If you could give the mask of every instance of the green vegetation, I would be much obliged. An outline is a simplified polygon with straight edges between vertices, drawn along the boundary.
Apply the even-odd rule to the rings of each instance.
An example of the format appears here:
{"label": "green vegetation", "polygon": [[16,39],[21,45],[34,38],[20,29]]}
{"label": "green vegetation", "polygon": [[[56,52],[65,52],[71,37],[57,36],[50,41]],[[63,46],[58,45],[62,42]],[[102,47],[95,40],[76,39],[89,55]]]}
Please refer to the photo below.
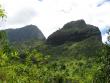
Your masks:
{"label": "green vegetation", "polygon": [[92,83],[94,81],[94,77],[97,72],[103,67],[103,64],[99,61],[94,58],[88,58],[84,57],[76,59],[74,59],[74,57],[69,58],[67,57],[64,58],[62,57],[58,59],[54,60],[49,56],[44,56],[40,53],[36,51],[33,51],[28,53],[20,54],[16,51],[12,51],[10,55],[7,56],[6,54],[1,52],[2,56],[0,58],[1,58],[0,69],[0,76],[1,82],[5,82],[20,83],[18,82],[27,83],[51,83],[53,81],[54,81],[53,83],[59,83],[60,80],[61,82],[62,83],[64,82],[62,81],[70,81],[74,83],[74,82],[83,83]]}
{"label": "green vegetation", "polygon": [[2,18],[6,16],[5,11],[4,13],[4,8],[3,10],[0,4],[0,17],[2,17]]}
{"label": "green vegetation", "polygon": [[[68,25],[66,29],[65,29],[61,29],[61,33],[60,30],[56,33],[52,35],[48,38],[47,42],[41,41],[24,41],[19,43],[17,42],[12,43],[14,44],[10,44],[7,39],[7,37],[5,31],[0,31],[0,83],[110,83],[110,73],[109,75],[110,69],[110,47],[107,43],[107,45],[103,45],[100,41],[101,40],[100,33],[97,28],[91,29],[90,27],[92,27],[94,27],[90,25],[86,26],[85,22],[82,20],[77,22],[73,22],[72,26],[71,23]],[[0,6],[0,17],[4,17],[5,16],[4,11]],[[72,28],[74,23],[75,23],[74,27],[79,27],[80,29],[79,29],[75,28],[74,30],[70,29],[67,29],[68,28]],[[85,29],[81,29],[81,28],[82,28],[87,27]],[[87,28],[88,26],[89,28],[88,30],[87,31]],[[49,42],[49,46],[48,44],[45,44]],[[50,44],[54,44],[54,46],[52,45]],[[76,30],[76,32],[73,31]],[[80,35],[84,34],[83,35],[83,36]]]}
{"label": "green vegetation", "polygon": [[[37,48],[33,49],[26,49],[23,51],[22,52],[17,49],[12,47],[8,45],[8,42],[4,42],[1,46],[3,45],[3,48],[1,48],[0,53],[0,83],[39,83],[109,83],[108,70],[109,72],[108,66],[109,66],[108,62],[104,62],[106,61],[110,61],[107,59],[109,59],[107,55],[108,55],[110,48],[108,48],[108,50],[105,48],[104,48],[100,51],[98,55],[94,55],[93,57],[89,57],[85,55],[85,56],[81,54],[78,57],[74,56],[69,56],[70,53],[67,54],[62,56],[57,57],[52,55],[49,55],[49,54],[39,50],[42,50],[40,46],[47,48],[46,45],[42,44],[38,44]],[[6,41],[6,37],[3,31],[0,35],[1,40]],[[59,48],[60,50],[60,46],[56,48],[58,49]],[[50,51],[49,49],[48,53]],[[72,45],[71,48],[72,50]],[[57,49],[56,51],[58,51]],[[43,54],[45,53],[45,55]],[[61,54],[63,54],[62,52]],[[61,50],[60,51],[61,53]]]}

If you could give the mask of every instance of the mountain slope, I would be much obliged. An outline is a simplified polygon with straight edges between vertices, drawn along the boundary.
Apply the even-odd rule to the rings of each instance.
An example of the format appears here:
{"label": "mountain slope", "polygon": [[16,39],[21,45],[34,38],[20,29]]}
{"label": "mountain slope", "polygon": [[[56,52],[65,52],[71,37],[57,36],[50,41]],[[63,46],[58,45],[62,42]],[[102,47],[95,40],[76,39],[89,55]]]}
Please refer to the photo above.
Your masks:
{"label": "mountain slope", "polygon": [[28,25],[26,26],[21,28],[15,29],[9,29],[5,30],[7,33],[8,38],[10,42],[21,42],[33,40],[45,40],[45,38],[43,34],[38,28],[37,26],[33,25]]}
{"label": "mountain slope", "polygon": [[96,27],[92,25],[86,24],[84,20],[76,20],[78,21],[73,21],[68,23],[64,25],[62,29],[58,30],[52,34],[48,37],[47,42],[49,44],[56,44],[54,45],[64,44],[66,42],[70,41],[74,42],[78,42],[86,39],[93,36],[96,37],[100,42],[102,40],[101,36],[101,32],[99,31],[98,27]]}
{"label": "mountain slope", "polygon": [[49,53],[56,56],[64,55],[65,56],[81,56],[79,55],[83,56],[81,55],[91,56],[98,55],[102,48],[102,42],[101,33],[98,28],[98,27],[92,25],[86,24],[84,20],[76,20],[78,21],[73,21],[66,24],[59,30],[58,30],[52,34],[50,35],[46,41],[49,52],[47,53]]}

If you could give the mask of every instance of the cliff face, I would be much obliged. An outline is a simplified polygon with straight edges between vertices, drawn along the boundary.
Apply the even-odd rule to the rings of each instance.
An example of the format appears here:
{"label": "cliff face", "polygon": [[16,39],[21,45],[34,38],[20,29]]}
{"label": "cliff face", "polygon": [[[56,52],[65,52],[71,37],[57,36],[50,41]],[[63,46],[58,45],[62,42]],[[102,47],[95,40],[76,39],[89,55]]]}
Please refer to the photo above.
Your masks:
{"label": "cliff face", "polygon": [[64,44],[66,42],[70,41],[75,42],[79,42],[88,38],[93,37],[97,40],[99,40],[101,43],[102,39],[101,37],[101,33],[98,28],[98,27],[92,25],[86,24],[84,20],[79,20],[77,21],[73,21],[68,23],[64,25],[62,29],[58,30],[52,34],[48,37],[47,42],[49,44],[57,45]]}
{"label": "cliff face", "polygon": [[28,25],[26,26],[21,28],[15,29],[9,29],[5,30],[7,34],[8,38],[10,42],[20,42],[34,40],[45,40],[45,38],[43,34],[38,28],[37,26],[33,25]]}

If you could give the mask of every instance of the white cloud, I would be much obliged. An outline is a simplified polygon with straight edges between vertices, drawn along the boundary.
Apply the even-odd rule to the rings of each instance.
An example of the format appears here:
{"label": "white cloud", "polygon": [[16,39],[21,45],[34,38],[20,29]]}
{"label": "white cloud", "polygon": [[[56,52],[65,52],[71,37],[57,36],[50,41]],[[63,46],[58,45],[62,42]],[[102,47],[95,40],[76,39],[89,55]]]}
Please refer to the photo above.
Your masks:
{"label": "white cloud", "polygon": [[[26,24],[34,24],[36,25],[42,30],[46,37],[53,32],[59,28],[60,28],[66,23],[70,21],[76,20],[79,19],[84,19],[86,22],[87,23],[95,25],[101,28],[106,25],[110,25],[110,19],[107,17],[110,17],[110,10],[109,12],[110,7],[110,3],[108,2],[102,3],[104,4],[98,7],[96,6],[104,0],[39,0],[41,1],[37,0],[2,0],[2,3],[4,7],[6,10],[8,16],[6,25],[7,24],[6,28],[12,27],[20,27],[25,25]],[[18,14],[24,15],[22,14],[24,13],[19,13],[17,12],[23,11],[24,8],[28,9],[29,7],[29,10],[26,10],[25,9],[26,15],[28,12],[30,19],[26,17],[28,17],[28,15],[21,16],[21,18],[23,18],[21,22],[20,19],[19,19],[15,19],[19,17],[20,18]],[[27,21],[23,19],[28,19],[31,21],[25,22]],[[35,13],[35,16],[32,15],[32,18],[31,15],[33,13]],[[30,11],[31,8],[33,10],[31,11]],[[9,19],[10,17],[10,21]],[[15,21],[17,20],[17,22]]]}
{"label": "white cloud", "polygon": [[28,24],[32,19],[34,17],[37,15],[37,12],[34,12],[36,11],[31,8],[25,8],[19,11],[14,15],[12,17],[8,18],[7,23],[8,21],[11,25],[20,24]]}
{"label": "white cloud", "polygon": [[104,43],[108,41],[107,40],[108,34],[105,34],[101,36],[103,37],[102,40]]}
{"label": "white cloud", "polygon": [[110,2],[110,0],[103,0],[99,3],[98,3],[97,7],[99,7],[103,5],[105,3]]}

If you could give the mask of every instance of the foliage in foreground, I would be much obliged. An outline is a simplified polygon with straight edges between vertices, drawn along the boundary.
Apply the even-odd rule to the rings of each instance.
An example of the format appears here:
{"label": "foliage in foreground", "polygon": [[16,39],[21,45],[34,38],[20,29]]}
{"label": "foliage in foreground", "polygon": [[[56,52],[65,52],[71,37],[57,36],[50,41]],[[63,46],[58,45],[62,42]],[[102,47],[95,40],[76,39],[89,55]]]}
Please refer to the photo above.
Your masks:
{"label": "foliage in foreground", "polygon": [[0,51],[0,81],[2,82],[19,83],[62,83],[66,82],[75,83],[97,83],[95,82],[94,82],[94,78],[97,72],[100,71],[103,66],[103,63],[100,62],[100,59],[96,58],[97,57],[93,58],[81,57],[75,59],[74,57],[59,57],[58,59],[54,59],[50,56],[49,55],[45,55],[45,56],[40,53],[39,52],[35,50],[31,51],[25,51],[25,53],[20,53],[16,50],[11,50],[9,54],[5,53],[2,52],[4,51]]}
{"label": "foliage in foreground", "polygon": [[5,36],[6,35],[1,35],[1,41],[4,41],[4,44],[1,44],[2,48],[0,50],[0,83],[6,83],[4,82],[15,83],[109,83],[109,74],[108,76],[109,68],[109,61],[110,61],[108,57],[110,48],[103,48],[102,52],[99,53],[100,55],[92,57],[82,56],[82,54],[79,54],[81,55],[77,57],[75,56],[63,56],[56,58],[51,55],[45,55],[35,49],[31,49],[26,50],[26,49],[21,52],[18,50],[9,46],[6,41]]}

